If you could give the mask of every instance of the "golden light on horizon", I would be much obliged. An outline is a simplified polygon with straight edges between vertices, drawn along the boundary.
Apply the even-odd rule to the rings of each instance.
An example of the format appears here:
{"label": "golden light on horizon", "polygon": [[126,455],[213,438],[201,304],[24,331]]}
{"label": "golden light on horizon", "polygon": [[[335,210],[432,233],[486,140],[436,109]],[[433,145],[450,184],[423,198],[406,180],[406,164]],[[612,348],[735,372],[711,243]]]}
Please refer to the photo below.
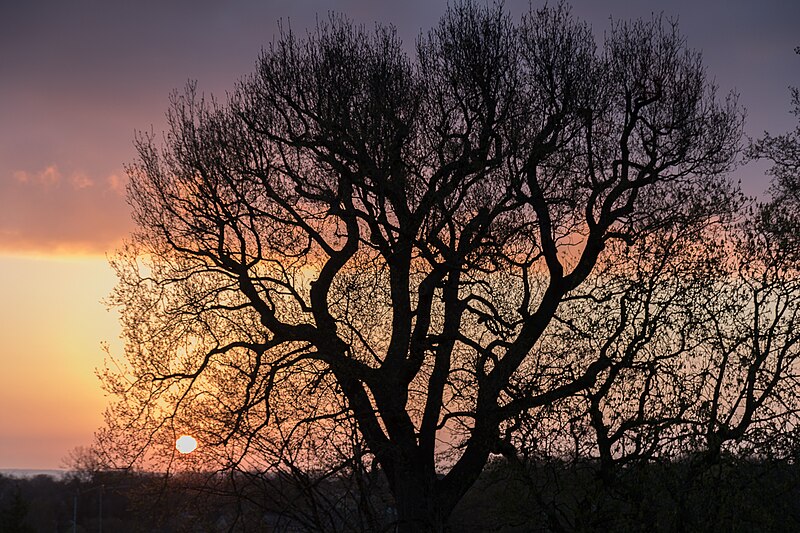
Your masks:
{"label": "golden light on horizon", "polygon": [[182,454],[188,454],[192,452],[196,449],[198,444],[195,438],[189,435],[182,435],[176,440],[175,448]]}
{"label": "golden light on horizon", "polygon": [[100,300],[107,296],[116,283],[116,277],[104,256],[53,255],[49,256],[12,256],[0,251],[0,337],[2,344],[0,351],[0,419],[0,468],[60,469],[63,465],[65,456],[71,449],[91,443],[94,431],[103,424],[102,412],[108,404],[94,370],[103,364],[103,343],[107,342],[112,354],[121,354],[125,346],[120,339],[120,327],[117,314],[106,310]]}

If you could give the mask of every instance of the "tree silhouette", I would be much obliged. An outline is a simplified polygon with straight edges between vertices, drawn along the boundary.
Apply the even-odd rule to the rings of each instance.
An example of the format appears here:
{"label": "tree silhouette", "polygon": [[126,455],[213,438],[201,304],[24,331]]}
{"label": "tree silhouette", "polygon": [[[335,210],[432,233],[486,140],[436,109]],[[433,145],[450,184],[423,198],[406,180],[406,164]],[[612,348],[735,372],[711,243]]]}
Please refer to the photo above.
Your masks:
{"label": "tree silhouette", "polygon": [[[173,445],[175,432],[192,431],[201,443],[202,464],[255,472],[280,465],[314,479],[342,470],[384,474],[401,531],[440,530],[493,453],[509,453],[518,419],[528,413],[580,397],[595,403],[609,393],[598,377],[626,373],[646,381],[654,374],[631,358],[604,350],[573,352],[558,336],[558,310],[583,288],[601,282],[596,269],[614,270],[617,256],[665,236],[725,216],[732,208],[732,189],[724,176],[738,150],[742,118],[733,100],[718,101],[697,53],[687,48],[675,26],[658,19],[615,24],[599,51],[588,26],[574,19],[564,5],[530,11],[516,24],[503,9],[464,2],[450,6],[436,27],[421,37],[411,58],[389,26],[369,31],[335,15],[302,39],[287,29],[260,55],[255,72],[242,80],[224,102],[202,97],[193,84],[173,96],[164,142],[146,134],[136,139],[140,159],[130,167],[129,200],[138,229],[112,262],[120,281],[109,302],[119,309],[126,343],[125,360],[104,372],[105,385],[116,397],[98,441],[114,460],[147,464]],[[598,317],[605,305],[583,291],[582,313]]]}
{"label": "tree silhouette", "polygon": [[0,511],[0,525],[3,531],[7,531],[10,533],[20,533],[32,531],[25,523],[25,518],[28,512],[27,504],[22,497],[20,493],[19,487],[17,487],[6,504]]}
{"label": "tree silhouette", "polygon": [[[794,131],[781,135],[773,136],[765,132],[764,137],[750,144],[748,156],[755,159],[766,159],[774,163],[769,171],[773,178],[771,187],[772,199],[761,207],[760,220],[762,229],[770,235],[772,247],[794,256],[795,262],[800,256],[800,241],[796,238],[800,233],[800,153],[800,123]],[[791,91],[792,112],[800,121],[800,89],[793,87]],[[794,52],[800,56],[800,47],[796,47]]]}

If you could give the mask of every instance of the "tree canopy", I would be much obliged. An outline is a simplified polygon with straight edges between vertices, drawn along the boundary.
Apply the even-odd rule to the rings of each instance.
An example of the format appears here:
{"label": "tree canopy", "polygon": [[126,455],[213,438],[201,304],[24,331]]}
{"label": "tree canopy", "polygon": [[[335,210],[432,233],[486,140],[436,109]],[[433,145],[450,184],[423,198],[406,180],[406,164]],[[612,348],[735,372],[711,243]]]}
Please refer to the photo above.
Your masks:
{"label": "tree canopy", "polygon": [[401,531],[440,530],[493,454],[598,457],[609,483],[622,463],[688,449],[705,450],[709,460],[757,426],[772,444],[769,424],[785,430],[795,407],[778,392],[791,384],[796,346],[796,266],[761,252],[762,227],[742,219],[742,198],[726,176],[739,153],[743,117],[733,97],[719,98],[697,52],[688,47],[675,25],[660,18],[616,23],[598,46],[589,25],[575,19],[564,4],[531,10],[516,21],[501,7],[458,2],[409,51],[390,26],[363,27],[335,14],[303,37],[286,28],[259,56],[255,69],[223,100],[203,96],[193,83],[172,95],[165,138],[143,133],[136,140],[139,157],[130,167],[128,197],[138,229],[112,262],[120,281],[109,302],[121,312],[126,355],[102,379],[115,397],[98,443],[119,464],[143,464],[168,456],[178,432],[197,436],[206,466],[254,473],[284,470],[305,479],[345,472],[385,476]]}

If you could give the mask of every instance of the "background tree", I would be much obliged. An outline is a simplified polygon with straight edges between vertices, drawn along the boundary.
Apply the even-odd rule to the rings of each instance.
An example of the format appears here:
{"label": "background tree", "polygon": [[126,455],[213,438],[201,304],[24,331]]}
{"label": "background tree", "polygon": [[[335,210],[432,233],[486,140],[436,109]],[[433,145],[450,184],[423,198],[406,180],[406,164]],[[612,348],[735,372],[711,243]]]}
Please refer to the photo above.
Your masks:
{"label": "background tree", "polygon": [[[374,460],[393,497],[400,531],[441,530],[456,504],[478,477],[490,456],[513,445],[501,429],[524,413],[591,392],[599,376],[619,363],[604,351],[565,355],[547,335],[562,303],[589,279],[599,262],[606,264],[639,241],[701,222],[729,211],[729,184],[723,176],[738,149],[741,117],[732,101],[718,102],[697,53],[688,49],[674,26],[659,19],[617,24],[598,52],[590,29],[561,6],[533,10],[515,24],[501,8],[458,3],[418,42],[414,58],[408,56],[391,28],[363,29],[336,15],[303,39],[285,30],[259,58],[255,74],[243,79],[224,103],[198,95],[193,84],[172,99],[169,130],[160,146],[151,134],[138,137],[139,161],[130,167],[129,199],[138,229],[113,262],[120,281],[109,302],[119,308],[126,344],[125,361],[104,373],[105,384],[116,397],[99,438],[116,461],[145,463],[167,456],[177,432],[192,431],[203,442],[204,458],[223,468],[258,469],[283,462],[305,473],[342,463],[363,471]],[[352,440],[351,426],[360,432],[356,448],[341,445]],[[346,462],[327,459],[345,449]]]}
{"label": "background tree", "polygon": [[[798,131],[778,137],[767,135],[749,148],[750,156],[772,159],[772,199],[761,204],[741,199],[729,218],[640,238],[634,247],[619,251],[609,268],[600,263],[582,288],[563,302],[548,335],[564,360],[572,354],[606,352],[614,362],[580,395],[525,414],[510,429],[512,463],[522,450],[520,474],[539,496],[537,503],[553,530],[572,530],[585,526],[627,530],[638,527],[692,530],[768,528],[771,519],[760,511],[770,506],[761,496],[757,505],[746,487],[756,475],[773,481],[790,474],[785,462],[796,460],[798,401],[798,321],[797,223]],[[580,490],[554,488],[582,470],[591,474]],[[750,517],[731,511],[735,501],[746,501],[756,512]],[[551,459],[560,459],[548,476],[541,473]],[[666,504],[673,512],[653,512]],[[779,483],[772,497],[782,497]],[[591,472],[603,483],[593,483]],[[797,90],[792,97],[797,108]]]}
{"label": "background tree", "polygon": [[[800,123],[794,131],[774,137],[765,131],[764,137],[752,142],[748,149],[748,155],[755,159],[766,159],[774,163],[769,172],[773,178],[770,191],[772,196],[771,200],[762,205],[760,216],[762,227],[771,234],[773,245],[794,255],[796,261],[800,256],[800,244],[796,236],[800,234],[800,154]],[[791,87],[792,114],[800,120],[800,89]],[[800,55],[800,46],[795,49],[795,53]]]}
{"label": "background tree", "polygon": [[19,484],[11,491],[7,490],[3,492],[10,492],[10,494],[2,494],[2,499],[3,505],[0,509],[0,530],[11,533],[26,533],[34,531],[26,522],[26,517],[28,514],[28,505],[21,495]]}
{"label": "background tree", "polygon": [[[557,316],[560,346],[569,346],[570,353],[604,352],[614,361],[583,394],[525,415],[513,435],[522,454],[522,474],[541,472],[546,461],[559,459],[552,474],[527,481],[542,497],[538,504],[548,515],[552,529],[568,531],[581,527],[619,529],[724,530],[766,527],[761,514],[745,518],[732,510],[732,501],[749,501],[752,509],[760,511],[768,506],[760,496],[755,501],[746,486],[758,475],[774,479],[791,471],[785,463],[796,459],[798,401],[800,291],[796,266],[787,254],[777,253],[758,216],[748,220],[734,219],[656,242],[641,240],[627,258],[633,268],[620,278],[608,277],[601,267],[586,285],[586,296],[606,307],[603,313],[588,313],[580,298],[563,303]],[[560,493],[554,487],[582,471],[589,479]],[[781,497],[780,484],[771,488],[773,497]],[[621,253],[613,273],[627,257]]]}

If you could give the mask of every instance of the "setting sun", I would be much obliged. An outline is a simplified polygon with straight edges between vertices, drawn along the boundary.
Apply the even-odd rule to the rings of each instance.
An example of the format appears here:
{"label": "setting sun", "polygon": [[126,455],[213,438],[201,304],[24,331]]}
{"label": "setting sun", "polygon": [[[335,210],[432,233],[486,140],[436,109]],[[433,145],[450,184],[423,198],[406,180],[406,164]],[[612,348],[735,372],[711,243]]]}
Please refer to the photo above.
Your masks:
{"label": "setting sun", "polygon": [[191,436],[187,435],[181,435],[176,441],[175,448],[182,454],[188,454],[194,451],[197,447],[197,443],[196,439]]}

